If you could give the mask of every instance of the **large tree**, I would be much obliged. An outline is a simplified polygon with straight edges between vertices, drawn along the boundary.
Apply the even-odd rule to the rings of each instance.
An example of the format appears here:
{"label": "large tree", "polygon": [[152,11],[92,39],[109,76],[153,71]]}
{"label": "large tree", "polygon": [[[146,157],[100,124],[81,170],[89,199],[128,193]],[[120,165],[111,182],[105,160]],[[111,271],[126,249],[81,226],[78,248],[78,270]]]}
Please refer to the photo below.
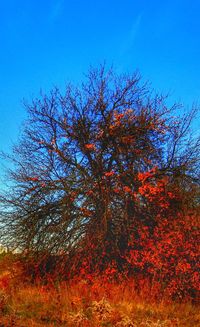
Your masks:
{"label": "large tree", "polygon": [[165,97],[152,92],[147,84],[143,84],[138,74],[117,76],[112,70],[106,70],[104,66],[97,69],[91,69],[82,84],[76,87],[69,84],[62,95],[58,89],[54,89],[47,95],[43,95],[26,105],[28,116],[20,141],[14,148],[11,159],[15,167],[8,172],[12,187],[1,196],[2,210],[1,215],[2,239],[4,243],[23,249],[53,253],[64,251],[69,253],[93,238],[100,245],[104,241],[109,252],[122,253],[127,249],[130,235],[134,234],[137,239],[137,227],[140,222],[154,229],[158,219],[168,215],[171,209],[175,216],[177,211],[186,206],[192,208],[198,204],[197,194],[199,178],[198,166],[199,152],[199,139],[189,134],[191,122],[195,114],[195,110],[179,115],[183,108],[176,104],[171,107],[167,106]]}

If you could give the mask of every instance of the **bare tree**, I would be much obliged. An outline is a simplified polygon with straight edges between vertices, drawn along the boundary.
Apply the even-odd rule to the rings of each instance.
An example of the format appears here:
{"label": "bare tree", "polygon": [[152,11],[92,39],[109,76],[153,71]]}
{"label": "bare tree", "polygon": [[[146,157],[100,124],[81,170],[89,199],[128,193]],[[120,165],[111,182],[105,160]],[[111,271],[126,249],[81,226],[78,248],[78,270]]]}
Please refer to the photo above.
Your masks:
{"label": "bare tree", "polygon": [[[139,194],[140,182],[137,174],[151,171],[156,167],[156,178],[169,177],[172,189],[178,183],[183,193],[189,195],[192,189],[198,189],[199,175],[198,176],[199,139],[189,136],[189,129],[196,110],[177,118],[178,105],[168,108],[165,97],[152,93],[147,84],[142,84],[139,74],[117,76],[112,70],[106,70],[104,66],[97,69],[91,69],[82,85],[78,87],[68,85],[64,94],[54,88],[49,95],[42,95],[29,104],[25,104],[29,116],[26,122],[21,139],[14,149],[11,159],[15,167],[9,171],[9,177],[12,183],[9,191],[1,195],[1,232],[2,242],[17,248],[52,253],[63,251],[68,253],[80,246],[86,237],[94,236],[99,240],[107,240],[119,251],[126,249],[131,227],[141,220],[148,224],[155,224],[154,214],[157,209]],[[194,205],[194,198],[190,198],[190,205]],[[177,210],[177,202],[173,209]]]}

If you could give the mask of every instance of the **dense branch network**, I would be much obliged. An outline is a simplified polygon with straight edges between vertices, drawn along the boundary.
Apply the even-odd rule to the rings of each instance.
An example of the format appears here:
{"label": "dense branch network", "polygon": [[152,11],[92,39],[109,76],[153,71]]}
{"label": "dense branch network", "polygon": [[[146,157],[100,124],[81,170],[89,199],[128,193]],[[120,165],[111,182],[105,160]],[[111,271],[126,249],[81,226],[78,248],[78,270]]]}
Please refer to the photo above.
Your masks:
{"label": "dense branch network", "polygon": [[197,194],[199,177],[198,172],[199,140],[190,138],[188,134],[195,109],[180,118],[173,118],[179,108],[175,105],[171,108],[166,107],[164,96],[152,95],[146,84],[142,84],[139,74],[118,76],[104,67],[90,70],[85,82],[79,88],[68,85],[63,95],[56,88],[48,95],[43,95],[26,105],[29,116],[20,143],[15,146],[12,159],[15,168],[10,173],[12,184],[11,191],[1,196],[2,209],[1,222],[3,228],[2,239],[21,249],[58,253],[62,251],[69,253],[83,245],[88,238],[95,238],[100,243],[109,240],[109,245],[120,253],[127,249],[130,235],[137,237],[137,226],[141,221],[153,230],[158,222],[158,216],[162,218],[169,215],[169,210],[178,211],[183,203],[183,193],[188,200],[187,204],[191,207],[198,204]]}

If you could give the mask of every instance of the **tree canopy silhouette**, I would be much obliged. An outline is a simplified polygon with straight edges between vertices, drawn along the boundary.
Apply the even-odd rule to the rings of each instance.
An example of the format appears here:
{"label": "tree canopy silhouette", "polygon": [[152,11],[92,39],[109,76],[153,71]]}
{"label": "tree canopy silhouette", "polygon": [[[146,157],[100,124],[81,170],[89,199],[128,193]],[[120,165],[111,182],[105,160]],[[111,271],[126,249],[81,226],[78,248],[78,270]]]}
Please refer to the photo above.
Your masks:
{"label": "tree canopy silhouette", "polygon": [[111,69],[107,70],[104,65],[96,69],[90,69],[83,83],[79,86],[67,85],[63,95],[56,87],[47,95],[42,95],[25,105],[29,114],[20,140],[13,150],[13,154],[10,158],[15,166],[9,172],[11,187],[6,194],[1,195],[2,211],[1,209],[2,242],[26,251],[46,251],[50,253],[71,253],[92,239],[100,246],[105,243],[108,252],[122,255],[129,245],[130,238],[134,236],[136,240],[139,236],[138,229],[141,223],[153,232],[158,223],[158,218],[175,217],[177,212],[184,208],[191,209],[198,205],[199,175],[199,139],[190,133],[191,122],[197,112],[193,109],[186,113],[177,114],[184,109],[176,104],[170,107],[166,103],[166,97],[152,92],[147,83],[143,83],[138,73],[118,75]]}

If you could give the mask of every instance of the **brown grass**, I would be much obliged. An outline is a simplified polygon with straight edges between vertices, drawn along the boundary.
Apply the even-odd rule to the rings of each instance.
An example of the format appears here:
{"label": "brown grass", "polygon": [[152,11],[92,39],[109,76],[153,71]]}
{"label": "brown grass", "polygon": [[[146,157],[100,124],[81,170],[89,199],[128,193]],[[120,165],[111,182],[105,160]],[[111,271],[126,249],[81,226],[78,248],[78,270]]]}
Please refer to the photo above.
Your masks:
{"label": "brown grass", "polygon": [[157,286],[155,281],[153,288],[149,289],[147,284],[143,284],[142,289],[136,292],[136,285],[132,279],[126,282],[110,283],[103,277],[91,281],[79,280],[68,282],[53,283],[49,282],[48,285],[44,285],[40,282],[33,284],[23,278],[23,271],[10,256],[6,260],[0,260],[0,327],[9,327],[13,326],[20,327],[54,326],[107,327],[115,326],[120,327],[134,327],[138,326],[149,327],[160,327],[183,326],[200,327],[200,314],[199,305],[194,305],[190,303],[175,303],[166,298],[160,297],[159,301],[154,298],[152,294],[156,293]]}
{"label": "brown grass", "polygon": [[122,327],[142,326],[153,327],[189,326],[193,327],[200,326],[200,318],[199,307],[190,303],[181,304],[169,302],[164,299],[158,302],[152,300],[145,291],[140,293],[140,295],[136,294],[133,283],[110,284],[97,280],[89,284],[84,280],[77,282],[65,283],[61,283],[56,286],[29,285],[12,279],[8,271],[1,275],[0,282],[1,286],[0,291],[0,327],[17,326],[21,327],[34,326],[68,326],[93,327],[100,326],[109,327],[113,326]]}

